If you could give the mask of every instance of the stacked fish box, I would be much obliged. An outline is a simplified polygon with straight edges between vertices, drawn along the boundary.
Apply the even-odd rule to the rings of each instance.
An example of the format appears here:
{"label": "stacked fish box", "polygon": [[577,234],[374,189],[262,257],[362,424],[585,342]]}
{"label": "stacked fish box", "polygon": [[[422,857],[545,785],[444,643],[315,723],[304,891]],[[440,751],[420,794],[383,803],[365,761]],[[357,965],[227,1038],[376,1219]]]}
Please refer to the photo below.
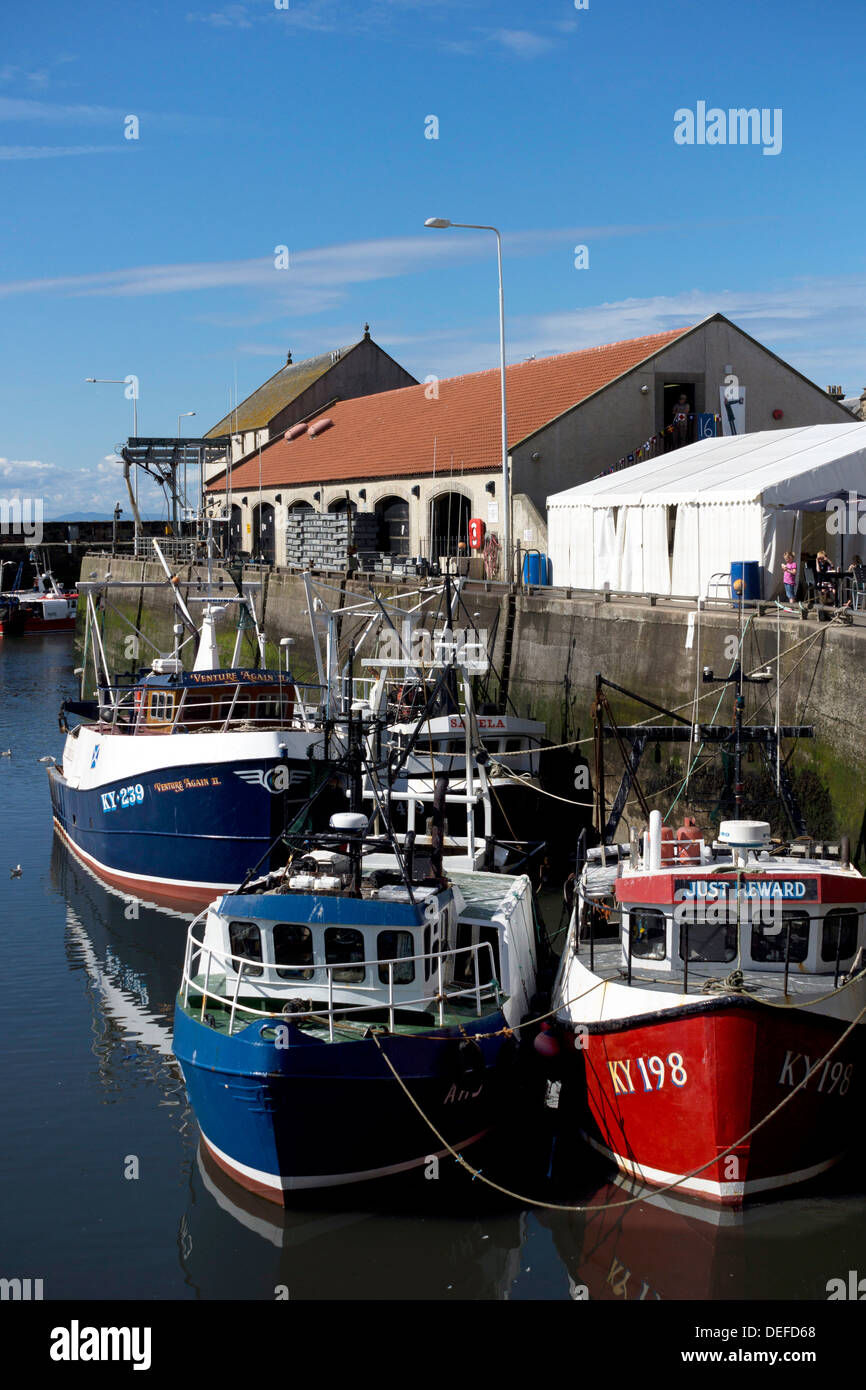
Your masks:
{"label": "stacked fish box", "polygon": [[374,513],[359,513],[351,518],[345,513],[322,513],[304,510],[289,513],[286,522],[286,562],[289,567],[323,570],[346,570],[349,566],[349,546],[369,550],[378,540],[378,521]]}
{"label": "stacked fish box", "polygon": [[362,551],[359,546],[358,553],[359,568],[364,572],[374,574],[380,579],[399,580],[426,576],[429,567],[428,561],[420,557],[412,557],[376,551]]}

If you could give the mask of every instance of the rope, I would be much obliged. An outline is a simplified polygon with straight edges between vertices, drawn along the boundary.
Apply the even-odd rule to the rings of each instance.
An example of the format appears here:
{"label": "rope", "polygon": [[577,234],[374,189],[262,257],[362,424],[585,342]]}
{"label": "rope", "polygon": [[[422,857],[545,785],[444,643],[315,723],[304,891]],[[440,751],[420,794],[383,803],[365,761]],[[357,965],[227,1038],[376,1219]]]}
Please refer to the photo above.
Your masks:
{"label": "rope", "polygon": [[866,1004],[860,1012],[832,1046],[809,1070],[801,1081],[761,1120],[737,1140],[701,1165],[682,1175],[674,1181],[659,1187],[654,1187],[651,1194],[644,1192],[620,1202],[612,1202],[595,1205],[554,1203],[520,1194],[492,1180],[470,1164],[452,1147],[421,1108],[396,1070],[383,1048],[376,1033],[372,1036],[387,1066],[415,1109],[438,1140],[460,1166],[494,1190],[526,1206],[573,1213],[591,1213],[624,1208],[646,1200],[648,1195],[658,1196],[677,1188],[684,1182],[696,1176],[740,1147],[777,1115],[810,1080],[814,1072],[832,1056],[866,1015]]}

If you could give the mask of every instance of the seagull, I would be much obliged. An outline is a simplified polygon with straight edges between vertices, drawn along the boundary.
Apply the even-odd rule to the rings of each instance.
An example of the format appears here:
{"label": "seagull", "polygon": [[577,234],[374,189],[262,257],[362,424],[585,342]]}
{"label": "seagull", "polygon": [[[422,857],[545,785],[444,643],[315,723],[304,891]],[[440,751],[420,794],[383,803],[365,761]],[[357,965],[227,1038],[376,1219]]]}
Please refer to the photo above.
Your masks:
{"label": "seagull", "polygon": [[22,872],[20,864],[10,870],[10,878],[16,878],[22,876]]}
{"label": "seagull", "polygon": [[40,757],[37,761],[43,764],[48,763],[56,764],[56,759],[51,755],[47,755]]}
{"label": "seagull", "polygon": [[0,750],[0,756],[7,757],[11,757],[12,753],[11,748],[6,750]]}

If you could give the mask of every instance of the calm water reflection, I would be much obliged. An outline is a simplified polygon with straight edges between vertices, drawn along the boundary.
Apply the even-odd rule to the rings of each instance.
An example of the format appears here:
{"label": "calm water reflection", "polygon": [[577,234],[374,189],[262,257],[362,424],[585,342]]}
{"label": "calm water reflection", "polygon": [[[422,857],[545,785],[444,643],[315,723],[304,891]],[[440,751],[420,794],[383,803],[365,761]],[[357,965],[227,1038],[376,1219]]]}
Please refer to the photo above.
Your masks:
{"label": "calm water reflection", "polygon": [[[0,1226],[1,1276],[43,1278],[47,1298],[272,1299],[280,1286],[294,1299],[569,1300],[586,1289],[591,1299],[824,1299],[826,1281],[862,1264],[866,1203],[853,1164],[835,1174],[819,1195],[753,1208],[743,1216],[722,1216],[671,1198],[649,1198],[618,1212],[600,1208],[631,1195],[579,1147],[552,1139],[553,1112],[544,1112],[473,1154],[483,1173],[513,1188],[553,1201],[591,1204],[591,1212],[571,1214],[520,1206],[472,1181],[452,1162],[442,1164],[437,1182],[409,1173],[392,1185],[375,1184],[316,1195],[284,1213],[237,1188],[199,1152],[197,1132],[171,1050],[171,1020],[188,918],[154,906],[136,905],[98,883],[53,836],[43,757],[63,750],[55,719],[60,699],[73,692],[71,641],[39,638],[0,647],[0,747],[13,749],[13,757],[0,759],[0,830],[7,861],[0,863],[0,922],[6,963],[1,1002],[6,1064],[0,1079],[4,1128],[0,1173],[7,1196]],[[558,925],[555,895],[546,909],[551,929]],[[22,877],[11,880],[7,869],[21,863]]]}

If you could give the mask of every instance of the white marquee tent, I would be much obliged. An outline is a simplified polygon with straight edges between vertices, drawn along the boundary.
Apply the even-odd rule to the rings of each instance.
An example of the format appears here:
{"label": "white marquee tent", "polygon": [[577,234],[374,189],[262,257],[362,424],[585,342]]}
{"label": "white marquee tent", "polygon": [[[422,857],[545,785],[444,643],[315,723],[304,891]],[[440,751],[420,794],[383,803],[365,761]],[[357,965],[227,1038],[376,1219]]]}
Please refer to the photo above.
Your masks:
{"label": "white marquee tent", "polygon": [[706,595],[712,575],[730,572],[732,561],[759,562],[764,598],[782,590],[781,569],[783,551],[791,549],[799,560],[803,511],[823,510],[832,499],[866,498],[866,422],[853,421],[706,439],[548,497],[548,544],[555,585],[629,592],[693,596]]}

